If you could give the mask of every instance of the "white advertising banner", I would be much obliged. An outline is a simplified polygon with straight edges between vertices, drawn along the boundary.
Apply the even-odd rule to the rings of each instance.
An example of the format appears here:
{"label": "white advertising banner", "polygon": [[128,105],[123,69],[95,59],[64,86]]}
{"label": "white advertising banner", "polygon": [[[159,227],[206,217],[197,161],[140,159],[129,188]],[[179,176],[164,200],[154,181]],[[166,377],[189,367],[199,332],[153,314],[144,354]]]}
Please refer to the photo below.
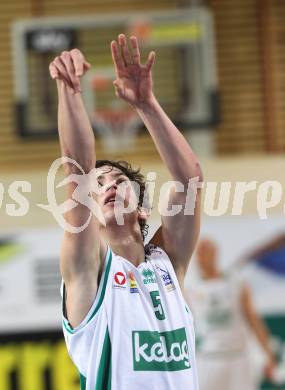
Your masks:
{"label": "white advertising banner", "polygon": [[21,332],[44,329],[57,329],[61,328],[60,291],[59,256],[61,239],[63,234],[61,229],[52,228],[54,229],[41,229],[29,230],[0,237],[0,333],[10,332]]}

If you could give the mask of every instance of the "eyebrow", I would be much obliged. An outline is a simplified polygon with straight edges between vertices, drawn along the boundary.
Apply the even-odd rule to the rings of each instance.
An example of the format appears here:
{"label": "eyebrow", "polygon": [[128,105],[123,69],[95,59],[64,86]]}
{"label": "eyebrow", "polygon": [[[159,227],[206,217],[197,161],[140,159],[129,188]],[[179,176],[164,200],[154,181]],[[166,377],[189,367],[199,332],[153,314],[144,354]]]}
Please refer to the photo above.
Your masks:
{"label": "eyebrow", "polygon": [[[127,176],[122,172],[113,172],[115,173],[111,173],[112,177],[116,178],[120,176],[123,176],[127,178]],[[104,179],[102,178],[107,174],[105,173],[110,173],[108,172],[104,173],[103,173],[97,177],[97,181],[98,180]]]}

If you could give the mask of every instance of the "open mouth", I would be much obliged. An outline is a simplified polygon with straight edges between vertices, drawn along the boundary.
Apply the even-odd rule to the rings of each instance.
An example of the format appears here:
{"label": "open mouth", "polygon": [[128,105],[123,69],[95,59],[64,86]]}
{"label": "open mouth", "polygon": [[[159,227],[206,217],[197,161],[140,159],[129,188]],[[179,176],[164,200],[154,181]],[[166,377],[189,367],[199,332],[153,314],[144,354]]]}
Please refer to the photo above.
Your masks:
{"label": "open mouth", "polygon": [[114,205],[116,202],[116,204],[121,203],[123,203],[122,199],[117,196],[113,194],[109,194],[111,195],[107,197],[104,202],[104,205]]}
{"label": "open mouth", "polygon": [[107,204],[114,204],[115,202],[115,198],[109,198],[111,199],[107,199],[104,204],[106,205]]}

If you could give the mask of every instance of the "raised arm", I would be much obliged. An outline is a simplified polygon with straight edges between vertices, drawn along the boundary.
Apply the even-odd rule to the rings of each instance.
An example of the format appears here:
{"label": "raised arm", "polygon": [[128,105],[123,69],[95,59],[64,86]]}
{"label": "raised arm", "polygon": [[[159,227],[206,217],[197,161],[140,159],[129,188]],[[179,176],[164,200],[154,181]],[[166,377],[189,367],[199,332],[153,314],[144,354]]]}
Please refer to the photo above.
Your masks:
{"label": "raised arm", "polygon": [[[116,71],[116,79],[114,83],[117,96],[125,100],[135,108],[142,119],[150,134],[162,159],[166,165],[173,180],[179,182],[181,188],[172,188],[169,195],[169,208],[173,205],[180,205],[182,209],[176,216],[161,216],[162,225],[155,235],[152,241],[163,248],[168,254],[172,262],[181,285],[183,281],[193,251],[199,234],[200,216],[200,190],[197,191],[195,211],[190,215],[185,215],[184,210],[189,180],[195,178],[202,181],[202,172],[197,158],[188,143],[163,110],[154,95],[153,91],[152,72],[156,53],[151,52],[145,65],[140,63],[140,53],[136,37],[130,37],[131,51],[129,50],[125,35],[119,35],[118,42],[114,41],[111,44],[112,55]],[[180,193],[182,186],[184,187],[184,191]]]}
{"label": "raised arm", "polygon": [[257,313],[253,305],[251,293],[248,287],[243,287],[241,295],[241,303],[244,314],[247,321],[251,329],[255,335],[260,345],[266,354],[267,360],[265,367],[265,374],[268,379],[271,380],[273,379],[274,369],[276,365],[276,360],[274,354],[270,345],[270,340],[268,331],[263,321]]}
{"label": "raised arm", "polygon": [[283,247],[285,247],[285,234],[280,234],[272,239],[272,240],[267,242],[251,252],[247,255],[245,256],[246,260],[257,260],[268,253],[272,252],[279,249]]}
{"label": "raised arm", "polygon": [[[58,127],[62,156],[68,157],[80,165],[87,174],[95,167],[95,141],[92,129],[82,100],[80,82],[80,78],[90,67],[79,50],[75,49],[69,52],[64,52],[50,64],[50,73],[52,78],[56,79],[58,94]],[[88,312],[94,300],[97,291],[98,277],[102,264],[101,260],[106,249],[99,241],[99,222],[92,216],[88,227],[79,233],[71,233],[65,230],[62,246],[60,267],[66,290],[66,305],[69,322],[75,327],[80,323]],[[90,176],[82,174],[81,170],[71,163],[64,166],[66,176],[73,175],[78,178],[78,182],[72,181],[67,184],[67,196],[70,200],[74,191],[80,183],[82,193],[88,191]],[[90,214],[89,208],[78,202],[78,205],[65,214],[66,221],[73,226],[78,227],[83,226]]]}

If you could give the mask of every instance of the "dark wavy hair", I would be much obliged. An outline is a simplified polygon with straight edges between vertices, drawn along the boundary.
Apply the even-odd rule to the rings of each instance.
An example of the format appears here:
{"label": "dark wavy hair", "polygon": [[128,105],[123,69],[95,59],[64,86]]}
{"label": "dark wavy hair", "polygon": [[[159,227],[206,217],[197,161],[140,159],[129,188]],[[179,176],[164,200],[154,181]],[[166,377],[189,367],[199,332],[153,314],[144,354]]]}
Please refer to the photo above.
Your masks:
{"label": "dark wavy hair", "polygon": [[[138,206],[142,208],[145,193],[146,189],[145,177],[143,175],[140,171],[140,169],[134,169],[131,164],[123,160],[113,161],[115,160],[96,160],[96,168],[99,168],[103,166],[109,166],[117,169],[121,171],[131,181],[138,183],[140,190],[138,198]],[[140,229],[144,241],[148,233],[149,226],[145,220],[139,219]]]}

